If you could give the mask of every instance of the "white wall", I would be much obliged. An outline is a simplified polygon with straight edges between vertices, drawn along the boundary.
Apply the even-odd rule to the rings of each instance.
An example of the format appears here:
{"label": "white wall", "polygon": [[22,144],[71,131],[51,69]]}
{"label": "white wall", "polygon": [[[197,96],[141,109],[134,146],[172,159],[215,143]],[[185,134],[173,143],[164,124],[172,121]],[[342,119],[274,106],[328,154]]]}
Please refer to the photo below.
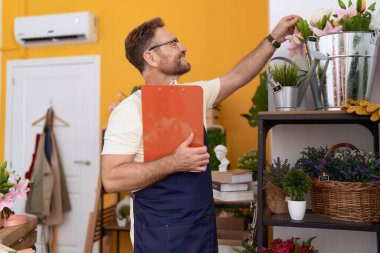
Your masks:
{"label": "white wall", "polygon": [[[272,131],[272,151],[271,153],[273,158],[279,157],[288,159],[293,163],[299,156],[299,152],[306,146],[327,146],[340,142],[349,142],[354,144],[361,149],[372,151],[372,140],[369,131],[360,126],[324,125],[314,125],[310,126],[306,125],[288,125],[286,126],[277,126]],[[377,252],[377,247],[376,234],[372,232],[365,232],[334,230],[279,227],[274,227],[274,238],[280,238],[287,239],[293,236],[300,237],[305,239],[312,236],[317,236],[315,243],[317,249],[322,253],[328,253],[332,252],[343,253],[372,253]],[[272,30],[280,19],[284,16],[290,14],[296,14],[308,20],[319,8],[330,8],[334,9],[338,7],[338,1],[327,0],[311,1],[289,0],[285,1],[281,0],[270,0],[270,30]],[[377,71],[374,90],[372,97],[372,101],[380,103],[380,71]],[[308,92],[304,109],[313,110],[310,92]],[[276,54],[287,57],[287,45],[282,45]],[[367,1],[367,7],[374,1]],[[270,108],[274,108],[273,103],[270,102]],[[297,62],[302,63],[299,58]],[[380,9],[379,2],[377,8]]]}

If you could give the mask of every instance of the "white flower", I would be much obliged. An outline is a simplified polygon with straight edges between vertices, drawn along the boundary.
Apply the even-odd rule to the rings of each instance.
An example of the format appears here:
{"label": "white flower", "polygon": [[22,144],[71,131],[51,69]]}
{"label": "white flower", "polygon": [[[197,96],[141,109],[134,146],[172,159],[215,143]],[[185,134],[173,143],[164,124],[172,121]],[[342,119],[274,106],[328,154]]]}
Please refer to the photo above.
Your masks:
{"label": "white flower", "polygon": [[326,16],[329,18],[332,12],[332,10],[331,9],[327,9],[323,8],[319,10],[311,17],[310,21],[310,25],[314,27],[317,27],[318,22],[322,21],[323,17]]}
{"label": "white flower", "polygon": [[372,30],[380,30],[380,9],[376,14],[372,16],[372,19],[370,24],[369,27]]}

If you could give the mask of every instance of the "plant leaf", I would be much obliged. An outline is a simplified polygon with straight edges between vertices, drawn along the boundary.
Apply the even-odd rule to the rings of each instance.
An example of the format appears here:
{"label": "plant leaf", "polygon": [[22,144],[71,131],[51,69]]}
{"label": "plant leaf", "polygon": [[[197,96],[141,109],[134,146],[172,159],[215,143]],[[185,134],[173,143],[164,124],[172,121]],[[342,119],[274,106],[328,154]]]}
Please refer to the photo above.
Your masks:
{"label": "plant leaf", "polygon": [[352,1],[350,0],[349,0],[348,5],[349,8],[352,4]]}
{"label": "plant leaf", "polygon": [[371,12],[375,11],[376,2],[375,2],[371,4],[367,9],[373,11]]}
{"label": "plant leaf", "polygon": [[338,5],[339,3],[340,8],[345,9],[346,9],[346,6],[342,0],[338,0]]}

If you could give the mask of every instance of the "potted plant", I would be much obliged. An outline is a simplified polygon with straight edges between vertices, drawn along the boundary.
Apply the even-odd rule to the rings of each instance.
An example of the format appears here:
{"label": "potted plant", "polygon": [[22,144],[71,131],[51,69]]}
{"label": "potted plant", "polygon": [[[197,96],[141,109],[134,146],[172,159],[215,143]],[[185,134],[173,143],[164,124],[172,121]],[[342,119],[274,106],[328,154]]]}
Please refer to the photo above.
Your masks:
{"label": "potted plant", "polygon": [[258,155],[256,150],[252,149],[251,149],[238,158],[238,168],[243,169],[251,170],[252,172],[252,177],[253,181],[257,181],[258,171]]}
{"label": "potted plant", "polygon": [[312,189],[311,194],[313,211],[319,214],[338,219],[353,221],[371,221],[376,222],[380,221],[380,206],[379,202],[380,190],[380,161],[374,153],[361,151],[351,144],[345,143],[340,143],[328,148],[316,148],[308,147],[301,152],[302,156],[297,162],[297,167],[304,168],[307,173],[312,177]]}
{"label": "potted plant", "polygon": [[[292,111],[296,110],[299,100],[299,88],[303,80],[303,76],[299,67],[294,63],[289,60],[284,63],[279,65],[275,63],[273,66],[269,66],[267,71],[268,73],[268,81],[271,85],[273,90],[275,107],[277,111]],[[275,60],[282,60],[282,58],[273,58],[272,61]]]}
{"label": "potted plant", "polygon": [[310,176],[303,171],[299,169],[289,170],[286,174],[284,178],[283,190],[289,198],[287,199],[288,205],[289,213],[292,220],[302,220],[304,217],[306,209],[306,195],[311,187],[311,180]]}
{"label": "potted plant", "polygon": [[285,201],[285,194],[283,190],[284,176],[288,172],[290,168],[290,163],[289,165],[287,158],[283,163],[279,157],[270,164],[269,169],[265,171],[264,180],[265,178],[265,187],[267,194],[268,202],[268,206],[271,212],[276,213],[287,213],[288,211],[287,203]]}
{"label": "potted plant", "polygon": [[316,253],[320,252],[313,247],[315,246],[312,246],[312,241],[317,237],[312,237],[305,241],[299,242],[300,238],[294,237],[285,241],[281,239],[274,239],[271,243],[270,247],[266,249],[266,248],[263,249],[263,253],[280,253],[284,252],[291,253]]}
{"label": "potted plant", "polygon": [[116,206],[116,215],[118,226],[125,227],[130,221],[130,198],[127,194],[121,201],[120,200]]}

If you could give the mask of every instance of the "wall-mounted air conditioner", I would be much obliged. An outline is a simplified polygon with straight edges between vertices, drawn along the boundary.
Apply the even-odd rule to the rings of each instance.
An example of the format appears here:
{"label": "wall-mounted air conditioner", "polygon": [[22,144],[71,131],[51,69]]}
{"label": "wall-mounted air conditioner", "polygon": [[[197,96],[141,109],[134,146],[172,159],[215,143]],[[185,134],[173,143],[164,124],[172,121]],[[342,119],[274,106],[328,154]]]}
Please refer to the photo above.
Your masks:
{"label": "wall-mounted air conditioner", "polygon": [[90,12],[78,12],[76,13],[69,13],[48,15],[21,17],[16,17],[14,24],[14,32],[16,40],[19,44],[25,47],[43,45],[76,43],[93,42],[97,42],[97,24],[95,15]]}

